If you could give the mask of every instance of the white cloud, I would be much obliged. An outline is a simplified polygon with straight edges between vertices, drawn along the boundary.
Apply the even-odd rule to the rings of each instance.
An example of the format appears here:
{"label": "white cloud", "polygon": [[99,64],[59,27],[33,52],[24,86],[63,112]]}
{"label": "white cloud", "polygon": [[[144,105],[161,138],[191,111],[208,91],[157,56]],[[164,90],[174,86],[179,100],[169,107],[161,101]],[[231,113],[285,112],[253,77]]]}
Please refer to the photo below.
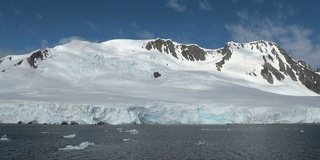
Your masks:
{"label": "white cloud", "polygon": [[264,0],[253,0],[253,3],[256,4],[263,4],[264,2]]}
{"label": "white cloud", "polygon": [[213,10],[210,4],[207,0],[200,0],[199,3],[199,8],[204,11],[212,11]]}
{"label": "white cloud", "polygon": [[29,27],[24,25],[20,25],[19,27],[27,33],[28,33],[32,35],[36,35],[38,33],[36,31]]}
{"label": "white cloud", "polygon": [[135,32],[140,38],[145,39],[152,39],[154,38],[154,34],[148,31],[141,28],[139,24],[134,21],[132,24],[132,25],[135,30]]}
{"label": "white cloud", "polygon": [[21,14],[21,12],[17,9],[15,9],[13,10],[15,15],[20,16]]}
{"label": "white cloud", "polygon": [[184,12],[186,8],[186,5],[182,4],[180,1],[180,4],[178,0],[168,0],[166,6],[178,12]]}
{"label": "white cloud", "polygon": [[237,11],[236,14],[240,19],[245,20],[249,18],[249,15],[247,11],[245,10],[241,11]]}
{"label": "white cloud", "polygon": [[70,42],[74,40],[80,40],[84,41],[85,39],[79,36],[73,36],[69,37],[62,38],[59,40],[59,44],[65,44]]}
{"label": "white cloud", "polygon": [[43,19],[43,16],[41,14],[37,13],[36,15],[38,19]]}
{"label": "white cloud", "polygon": [[44,39],[41,41],[41,48],[44,49],[48,47],[48,41]]}
{"label": "white cloud", "polygon": [[312,66],[319,65],[320,53],[320,41],[315,42],[311,40],[313,40],[314,32],[311,30],[303,26],[295,24],[286,24],[286,17],[290,17],[289,13],[281,17],[274,18],[262,17],[260,15],[254,14],[255,11],[252,11],[254,13],[237,12],[236,11],[236,15],[240,18],[239,22],[231,24],[226,24],[225,26],[231,37],[234,41],[243,42],[247,42],[259,40],[263,40],[272,41],[277,43],[289,53],[295,59],[301,59],[305,60],[311,64]]}
{"label": "white cloud", "polygon": [[147,39],[153,39],[154,37],[154,36],[151,32],[144,30],[143,31],[137,32],[137,33],[140,38]]}
{"label": "white cloud", "polygon": [[274,3],[275,8],[276,6],[276,10],[274,12],[276,13],[276,17],[279,19],[286,19],[292,16],[294,16],[298,14],[299,14],[299,10],[291,5],[289,4],[286,5],[280,2],[276,2],[277,3]]}
{"label": "white cloud", "polygon": [[0,59],[8,55],[12,55],[11,51],[7,49],[1,49],[0,47]]}
{"label": "white cloud", "polygon": [[100,29],[100,25],[92,23],[91,21],[85,21],[85,24],[91,28],[91,29],[95,30],[99,30]]}
{"label": "white cloud", "polygon": [[132,24],[135,29],[140,30],[141,29],[139,25],[134,21]]}

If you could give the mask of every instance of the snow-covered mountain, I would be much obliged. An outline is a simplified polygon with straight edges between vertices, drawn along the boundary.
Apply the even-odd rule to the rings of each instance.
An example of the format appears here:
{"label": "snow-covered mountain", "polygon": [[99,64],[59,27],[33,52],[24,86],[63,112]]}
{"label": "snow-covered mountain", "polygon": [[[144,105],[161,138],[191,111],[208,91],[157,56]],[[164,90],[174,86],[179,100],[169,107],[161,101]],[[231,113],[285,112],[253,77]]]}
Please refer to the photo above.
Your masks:
{"label": "snow-covered mountain", "polygon": [[7,123],[27,122],[50,123],[72,122],[92,124],[102,122],[113,124],[128,123],[193,124],[257,123],[267,123],[320,122],[320,108],[319,104],[320,82],[320,76],[318,72],[313,71],[308,63],[301,60],[296,61],[283,49],[273,42],[259,41],[248,43],[242,43],[228,42],[223,48],[215,49],[205,49],[193,44],[180,44],[170,40],[158,39],[151,40],[112,40],[100,43],[74,40],[69,43],[23,55],[10,55],[0,59],[0,122]]}

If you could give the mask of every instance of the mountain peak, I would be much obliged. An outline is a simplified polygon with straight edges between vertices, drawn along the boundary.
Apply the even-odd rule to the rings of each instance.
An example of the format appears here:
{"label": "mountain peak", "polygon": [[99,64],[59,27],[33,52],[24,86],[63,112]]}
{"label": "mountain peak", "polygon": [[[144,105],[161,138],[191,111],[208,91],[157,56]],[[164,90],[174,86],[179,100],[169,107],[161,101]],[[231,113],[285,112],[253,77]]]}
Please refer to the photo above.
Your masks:
{"label": "mountain peak", "polygon": [[[320,93],[320,79],[319,74],[313,72],[310,66],[307,62],[300,60],[296,61],[283,49],[275,43],[263,40],[246,43],[227,42],[223,48],[215,49],[205,49],[193,44],[181,44],[168,39],[157,38],[149,40],[130,40],[124,39],[116,40],[112,40],[100,43],[92,43],[87,41],[75,40],[69,43],[44,50],[38,50],[28,55],[23,55],[15,57],[7,57],[0,59],[0,70],[9,74],[12,69],[17,70],[22,66],[25,69],[36,69],[40,74],[44,73],[53,72],[69,79],[81,78],[89,76],[94,77],[98,75],[104,75],[110,72],[115,76],[123,72],[134,77],[136,72],[144,74],[134,79],[148,79],[151,74],[158,72],[162,78],[167,76],[163,72],[170,70],[178,72],[184,70],[208,71],[213,74],[221,74],[238,79],[244,79],[248,82],[266,85],[284,85],[286,82],[293,86],[298,86],[300,83],[316,93]],[[133,78],[128,77],[128,82]],[[264,88],[260,90],[270,90]]]}

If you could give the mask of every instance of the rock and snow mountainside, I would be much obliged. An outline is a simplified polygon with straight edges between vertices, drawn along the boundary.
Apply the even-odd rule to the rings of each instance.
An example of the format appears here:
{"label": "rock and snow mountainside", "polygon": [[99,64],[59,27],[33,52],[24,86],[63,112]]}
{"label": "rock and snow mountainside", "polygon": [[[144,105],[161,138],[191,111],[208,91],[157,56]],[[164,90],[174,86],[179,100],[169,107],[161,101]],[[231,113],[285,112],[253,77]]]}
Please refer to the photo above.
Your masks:
{"label": "rock and snow mountainside", "polygon": [[320,122],[320,108],[319,104],[320,82],[319,70],[315,73],[307,62],[294,60],[287,52],[276,44],[271,42],[259,41],[248,43],[241,43],[229,42],[221,49],[205,49],[195,45],[180,44],[170,40],[154,39],[152,40],[112,40],[100,43],[93,43],[85,41],[76,41],[24,55],[11,55],[0,59],[0,123],[11,123],[24,122],[58,124],[65,122],[75,122],[83,124],[95,124],[101,122],[113,124],[131,123],[140,124],[215,124],[238,123],[306,123]]}

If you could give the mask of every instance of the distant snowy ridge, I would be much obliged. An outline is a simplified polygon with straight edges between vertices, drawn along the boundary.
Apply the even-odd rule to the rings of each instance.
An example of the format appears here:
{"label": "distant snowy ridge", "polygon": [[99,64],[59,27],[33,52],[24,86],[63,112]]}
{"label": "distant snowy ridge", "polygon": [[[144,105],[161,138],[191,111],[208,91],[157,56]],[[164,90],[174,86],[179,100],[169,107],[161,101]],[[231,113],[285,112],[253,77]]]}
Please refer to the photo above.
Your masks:
{"label": "distant snowy ridge", "polygon": [[[176,44],[169,40],[158,39],[150,42],[146,45],[146,50],[155,49],[161,52],[165,52],[173,56],[178,59],[193,61],[209,61],[212,57],[218,71],[220,71],[237,75],[246,74],[255,77],[261,77],[271,84],[275,83],[275,81],[282,81],[287,78],[293,81],[299,81],[309,89],[317,93],[320,93],[320,76],[313,71],[308,63],[302,60],[295,61],[286,51],[276,44],[272,42],[263,41],[259,41],[247,43],[242,43],[228,42],[222,49],[210,50],[203,49],[195,45],[186,45]],[[183,56],[178,57],[179,54]]]}
{"label": "distant snowy ridge", "polygon": [[319,108],[320,76],[318,71],[313,71],[308,63],[300,60],[296,61],[285,51],[273,42],[259,41],[248,43],[242,43],[228,42],[224,47],[217,49],[204,49],[195,44],[182,44],[162,39],[154,39],[150,40],[112,40],[100,43],[75,40],[69,43],[23,55],[11,55],[0,59],[0,123],[37,123],[60,124],[64,122],[70,123],[91,124],[103,123],[114,124],[130,123],[139,124],[212,124],[245,123],[319,123]]}

